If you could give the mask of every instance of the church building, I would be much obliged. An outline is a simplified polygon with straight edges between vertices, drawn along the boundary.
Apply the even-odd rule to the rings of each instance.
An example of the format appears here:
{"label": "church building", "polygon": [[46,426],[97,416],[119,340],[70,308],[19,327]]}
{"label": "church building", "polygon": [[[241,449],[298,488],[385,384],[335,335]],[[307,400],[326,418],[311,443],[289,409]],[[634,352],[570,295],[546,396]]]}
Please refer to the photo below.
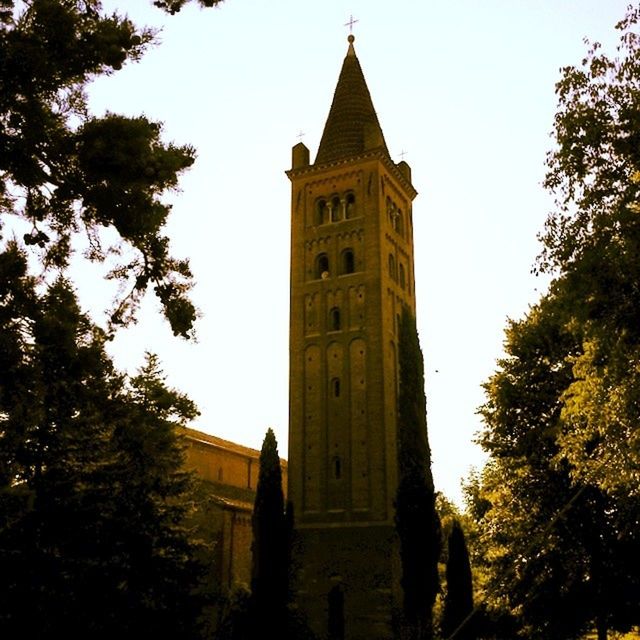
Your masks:
{"label": "church building", "polygon": [[412,202],[417,193],[412,184],[409,164],[392,160],[350,34],[349,43],[315,160],[312,164],[308,148],[301,142],[292,148],[292,167],[287,173],[292,185],[291,218],[290,402],[288,473],[288,496],[294,507],[297,545],[295,555],[297,605],[316,634],[322,638],[367,640],[393,637],[394,618],[401,609],[400,564],[394,525],[394,499],[398,480],[396,443],[398,370],[397,357],[398,324],[403,304],[415,313]]}

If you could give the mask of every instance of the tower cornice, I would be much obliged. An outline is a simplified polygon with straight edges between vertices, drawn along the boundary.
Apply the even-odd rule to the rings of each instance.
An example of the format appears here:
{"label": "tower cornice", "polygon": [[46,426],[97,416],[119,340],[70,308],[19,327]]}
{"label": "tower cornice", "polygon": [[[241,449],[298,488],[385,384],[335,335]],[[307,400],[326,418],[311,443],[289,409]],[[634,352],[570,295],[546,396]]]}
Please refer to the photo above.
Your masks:
{"label": "tower cornice", "polygon": [[390,159],[386,150],[382,148],[377,148],[346,158],[325,163],[309,165],[285,171],[286,175],[292,181],[303,176],[311,176],[338,168],[347,167],[350,165],[361,165],[363,161],[378,159],[394,177],[405,189],[411,200],[415,199],[418,193],[411,183],[406,177],[397,164]]}

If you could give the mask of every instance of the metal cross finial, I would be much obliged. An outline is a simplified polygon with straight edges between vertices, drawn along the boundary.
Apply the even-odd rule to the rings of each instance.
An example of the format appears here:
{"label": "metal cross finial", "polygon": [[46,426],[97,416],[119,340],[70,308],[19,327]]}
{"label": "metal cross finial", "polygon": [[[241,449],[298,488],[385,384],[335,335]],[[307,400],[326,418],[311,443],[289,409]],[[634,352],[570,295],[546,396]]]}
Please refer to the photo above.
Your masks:
{"label": "metal cross finial", "polygon": [[401,161],[404,161],[404,156],[407,155],[408,152],[402,150],[399,155],[400,155],[401,159]]}
{"label": "metal cross finial", "polygon": [[353,25],[359,21],[358,19],[354,19],[353,15],[350,15],[350,18],[348,22],[343,25],[345,26],[349,26],[350,30],[350,33],[352,33],[353,29]]}

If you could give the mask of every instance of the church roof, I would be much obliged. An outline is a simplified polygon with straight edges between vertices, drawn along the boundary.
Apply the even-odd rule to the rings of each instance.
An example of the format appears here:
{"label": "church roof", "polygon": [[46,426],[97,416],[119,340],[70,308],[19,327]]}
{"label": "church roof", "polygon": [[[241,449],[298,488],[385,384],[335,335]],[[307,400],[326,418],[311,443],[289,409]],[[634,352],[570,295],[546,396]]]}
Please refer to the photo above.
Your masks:
{"label": "church roof", "polygon": [[361,67],[353,46],[353,36],[349,36],[349,46],[335,90],[333,100],[317,153],[315,164],[323,164],[358,155],[368,149],[381,148],[388,157],[389,154]]}

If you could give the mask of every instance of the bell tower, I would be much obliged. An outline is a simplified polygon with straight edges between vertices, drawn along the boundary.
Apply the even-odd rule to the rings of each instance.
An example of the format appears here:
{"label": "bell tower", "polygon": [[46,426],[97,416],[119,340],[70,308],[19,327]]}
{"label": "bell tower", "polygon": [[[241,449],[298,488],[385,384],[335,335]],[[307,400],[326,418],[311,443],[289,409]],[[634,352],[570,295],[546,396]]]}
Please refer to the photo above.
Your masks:
{"label": "bell tower", "polygon": [[352,639],[392,638],[392,617],[401,604],[400,569],[394,525],[393,502],[397,484],[396,420],[397,414],[397,329],[402,305],[408,305],[415,313],[412,202],[416,195],[407,162],[392,162],[350,34],[347,50],[314,164],[310,163],[309,150],[301,142],[292,148],[292,168],[286,172],[292,184],[291,235],[289,497],[294,506],[297,546],[295,557],[297,603],[319,638]]}

